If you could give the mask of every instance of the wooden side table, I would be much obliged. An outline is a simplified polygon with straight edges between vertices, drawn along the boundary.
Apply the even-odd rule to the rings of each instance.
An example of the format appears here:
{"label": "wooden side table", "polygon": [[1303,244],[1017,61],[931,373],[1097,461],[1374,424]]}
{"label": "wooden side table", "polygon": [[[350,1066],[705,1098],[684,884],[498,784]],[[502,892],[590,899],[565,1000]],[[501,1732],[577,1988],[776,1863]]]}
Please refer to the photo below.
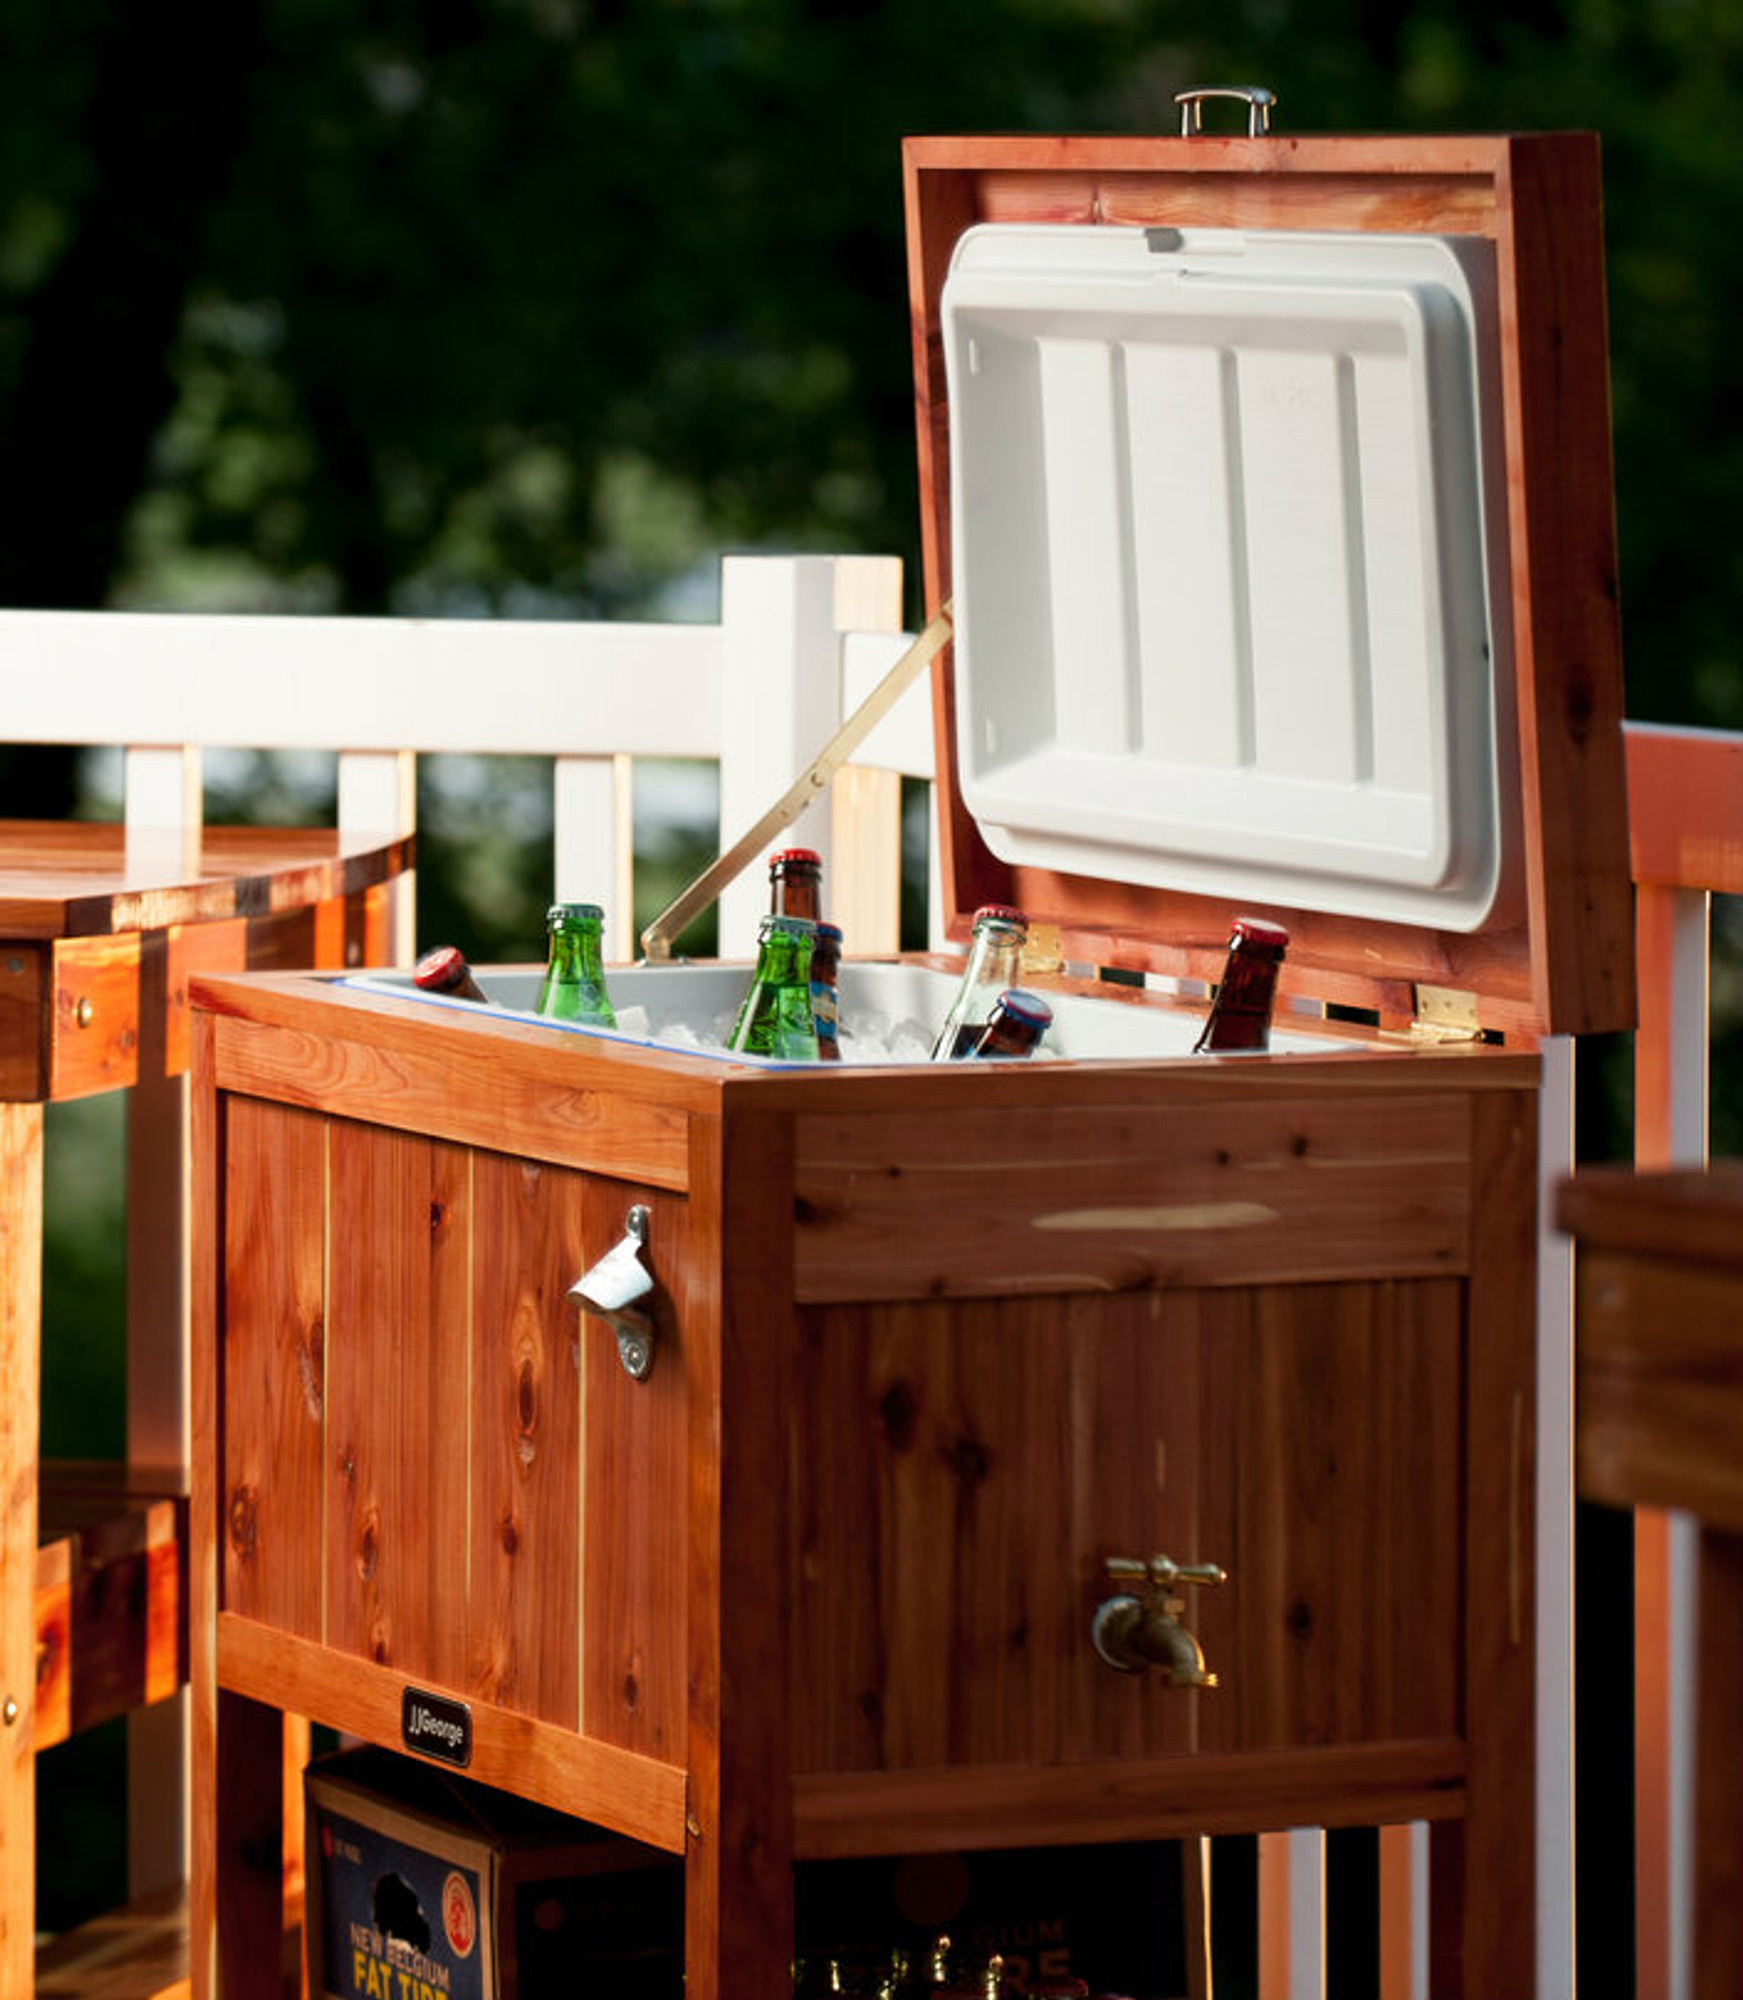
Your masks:
{"label": "wooden side table", "polygon": [[1589,1169],[1561,1186],[1557,1216],[1577,1251],[1576,1384],[1578,1487],[1583,1496],[1619,1506],[1650,1506],[1687,1511],[1699,1519],[1694,1989],[1710,2000],[1743,1997],[1743,1312],[1743,1160],[1699,1170]]}
{"label": "wooden side table", "polygon": [[[177,1546],[182,1468],[144,1479],[138,1467],[78,1471],[65,1506],[48,1511],[71,1525],[38,1547],[43,1103],[129,1087],[165,1151],[162,1175],[151,1175],[148,1227],[163,1239],[143,1261],[173,1276],[130,1305],[130,1324],[181,1327],[186,1303],[179,1281],[186,1226],[180,1199],[191,972],[378,962],[387,956],[390,885],[411,865],[409,838],[343,853],[333,830],[210,829],[192,843],[129,836],[118,824],[0,822],[0,2000],[32,1991],[35,1883],[34,1754],[88,1720],[167,1693],[186,1675]],[[121,1648],[89,1630],[76,1579],[98,1550],[143,1572],[144,1588],[107,1593],[141,1629]],[[178,1401],[185,1360],[170,1369]]]}

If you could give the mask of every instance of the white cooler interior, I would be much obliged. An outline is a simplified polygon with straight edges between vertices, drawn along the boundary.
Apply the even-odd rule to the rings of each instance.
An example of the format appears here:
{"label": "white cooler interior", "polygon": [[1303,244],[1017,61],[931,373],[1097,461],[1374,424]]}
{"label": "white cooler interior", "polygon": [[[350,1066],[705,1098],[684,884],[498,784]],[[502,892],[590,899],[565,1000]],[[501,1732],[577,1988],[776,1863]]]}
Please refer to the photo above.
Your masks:
{"label": "white cooler interior", "polygon": [[958,244],[942,301],[950,403],[958,761],[962,793],[992,851],[1005,860],[1095,877],[1458,930],[1476,929],[1494,907],[1504,868],[1495,710],[1510,677],[1491,533],[1482,411],[1495,408],[1490,248],[1475,239],[993,224],[969,230]]}
{"label": "white cooler interior", "polygon": [[[717,1055],[751,977],[749,964],[722,963],[609,966],[606,982],[622,1027],[618,1032],[543,1019],[533,1012],[541,971],[478,969],[477,977],[497,1011],[561,1032],[597,1035],[685,1053]],[[843,1060],[851,1065],[923,1059],[957,984],[955,974],[903,961],[843,962],[839,975]],[[1048,991],[1055,1018],[1041,1050],[1045,1057],[1144,1059],[1189,1055],[1199,1026],[1192,1013],[1151,1004]],[[382,971],[343,975],[338,984],[476,1014],[477,1003],[422,991],[407,972]],[[1343,1045],[1280,1028],[1272,1035],[1272,1052],[1323,1052]],[[908,1052],[891,1052],[880,1024],[910,1030],[899,1039]],[[766,1058],[734,1056],[733,1061],[791,1068]]]}

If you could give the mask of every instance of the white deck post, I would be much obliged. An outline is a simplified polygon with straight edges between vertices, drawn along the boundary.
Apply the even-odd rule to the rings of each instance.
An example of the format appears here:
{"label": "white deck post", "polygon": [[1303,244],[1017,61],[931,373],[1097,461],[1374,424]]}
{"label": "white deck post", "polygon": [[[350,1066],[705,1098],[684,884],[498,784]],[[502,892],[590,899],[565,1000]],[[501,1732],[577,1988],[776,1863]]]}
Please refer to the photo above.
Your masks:
{"label": "white deck post", "polygon": [[[360,848],[414,833],[416,822],[416,759],[411,751],[350,751],[339,753],[337,776],[337,823],[342,849]],[[391,885],[391,961],[402,966],[412,964],[416,951],[415,875],[409,870]]]}
{"label": "white deck post", "polygon": [[[1637,1911],[1636,1989],[1640,2000],[1699,2000],[1693,1993],[1692,1869],[1694,1792],[1696,1525],[1688,1516],[1642,1508],[1635,1516],[1635,1812]],[[1642,1015],[1636,1057],[1636,1163],[1642,1167],[1701,1164],[1708,1150],[1711,895],[1705,889],[1673,889],[1643,882],[1638,893],[1638,935]],[[1655,1095],[1646,1075],[1649,1042]]]}
{"label": "white deck post", "polygon": [[1538,1390],[1536,1502],[1536,1753],[1537,1993],[1545,1998],[1575,1993],[1574,1870],[1573,1520],[1574,1510],[1573,1286],[1572,1246],[1555,1227],[1552,1190],[1573,1167],[1573,1039],[1547,1036],[1540,1046],[1537,1270]]}

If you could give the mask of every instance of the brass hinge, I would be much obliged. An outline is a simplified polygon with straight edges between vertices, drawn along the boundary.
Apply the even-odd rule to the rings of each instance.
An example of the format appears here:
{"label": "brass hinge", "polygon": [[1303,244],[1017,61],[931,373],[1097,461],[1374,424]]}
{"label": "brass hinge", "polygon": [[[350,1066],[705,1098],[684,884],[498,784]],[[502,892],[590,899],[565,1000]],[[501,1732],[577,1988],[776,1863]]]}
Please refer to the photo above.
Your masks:
{"label": "brass hinge", "polygon": [[1030,925],[1020,953],[1020,967],[1025,976],[1056,974],[1063,970],[1064,963],[1063,950],[1059,929],[1056,925],[1038,923]]}
{"label": "brass hinge", "polygon": [[1484,1032],[1478,1014],[1477,995],[1473,992],[1421,984],[1414,987],[1415,1012],[1406,1035],[1413,1042],[1449,1043],[1482,1041]]}

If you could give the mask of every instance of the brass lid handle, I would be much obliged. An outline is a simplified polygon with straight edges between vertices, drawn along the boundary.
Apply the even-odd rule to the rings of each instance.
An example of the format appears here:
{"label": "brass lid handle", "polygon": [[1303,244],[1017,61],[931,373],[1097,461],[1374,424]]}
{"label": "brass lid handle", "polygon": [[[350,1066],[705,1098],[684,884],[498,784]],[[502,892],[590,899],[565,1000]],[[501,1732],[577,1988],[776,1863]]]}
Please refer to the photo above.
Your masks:
{"label": "brass lid handle", "polygon": [[1203,130],[1203,106],[1206,100],[1229,100],[1245,103],[1248,109],[1248,136],[1255,137],[1269,135],[1272,114],[1277,101],[1274,93],[1264,86],[1243,85],[1193,88],[1176,93],[1174,101],[1181,109],[1181,134],[1185,137],[1200,136]]}

